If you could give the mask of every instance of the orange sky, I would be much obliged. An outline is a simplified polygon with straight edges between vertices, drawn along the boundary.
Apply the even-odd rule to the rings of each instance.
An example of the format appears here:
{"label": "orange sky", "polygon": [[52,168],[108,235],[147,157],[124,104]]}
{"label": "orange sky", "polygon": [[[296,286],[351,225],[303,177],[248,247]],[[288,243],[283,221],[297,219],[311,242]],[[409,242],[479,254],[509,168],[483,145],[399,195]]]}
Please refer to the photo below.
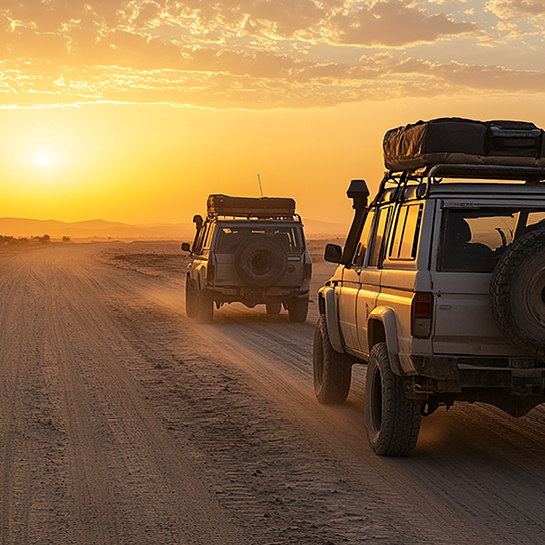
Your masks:
{"label": "orange sky", "polygon": [[2,177],[1,216],[73,221],[98,218],[133,223],[190,221],[193,214],[204,210],[206,196],[212,192],[258,196],[257,173],[267,195],[293,196],[303,217],[348,223],[352,211],[344,193],[351,177],[364,177],[374,190],[383,171],[381,140],[386,129],[418,120],[442,116],[524,119],[545,127],[545,62],[544,47],[545,5],[542,0],[367,0],[226,0],[222,1],[26,0],[0,3],[0,162]]}

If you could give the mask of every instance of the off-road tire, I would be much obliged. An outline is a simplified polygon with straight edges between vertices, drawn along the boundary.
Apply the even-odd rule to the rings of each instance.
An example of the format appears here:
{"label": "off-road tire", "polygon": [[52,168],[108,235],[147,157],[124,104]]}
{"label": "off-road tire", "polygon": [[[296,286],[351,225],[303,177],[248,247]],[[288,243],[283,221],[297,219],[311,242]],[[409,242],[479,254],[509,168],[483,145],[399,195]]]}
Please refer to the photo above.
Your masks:
{"label": "off-road tire", "polygon": [[266,287],[274,285],[282,279],[286,272],[288,263],[286,251],[274,237],[262,236],[252,236],[240,243],[235,253],[235,268],[240,279],[246,284],[257,287]]}
{"label": "off-road tire", "polygon": [[207,324],[213,322],[214,312],[214,303],[213,296],[212,292],[206,289],[202,289],[197,292],[196,303],[196,319],[197,323],[203,324]]}
{"label": "off-road tire", "polygon": [[405,398],[402,379],[393,373],[390,366],[386,344],[382,342],[374,345],[371,351],[368,364],[365,394],[365,418],[368,440],[374,452],[381,456],[408,456],[415,447],[417,442],[421,423],[420,404],[416,401]]}
{"label": "off-road tire", "polygon": [[287,304],[290,321],[294,323],[300,323],[305,322],[307,317],[308,311],[309,301],[308,297],[296,297],[288,299]]}
{"label": "off-road tire", "polygon": [[315,331],[313,353],[313,364],[314,386],[315,393],[319,402],[323,404],[340,404],[344,402],[349,394],[351,379],[351,369],[352,359],[346,354],[342,354],[334,350],[331,345],[327,328],[325,317],[321,315],[317,323]]}
{"label": "off-road tire", "polygon": [[266,308],[267,314],[274,315],[275,315],[280,313],[282,308],[282,303],[278,302],[270,302],[266,303]]}
{"label": "off-road tire", "polygon": [[190,278],[186,276],[185,291],[185,307],[186,315],[190,318],[194,318],[196,315],[196,310],[197,294],[195,289]]}
{"label": "off-road tire", "polygon": [[511,342],[527,353],[541,356],[545,356],[545,230],[540,229],[529,233],[512,244],[504,253],[493,271],[490,287],[490,302],[493,315],[500,330]]}

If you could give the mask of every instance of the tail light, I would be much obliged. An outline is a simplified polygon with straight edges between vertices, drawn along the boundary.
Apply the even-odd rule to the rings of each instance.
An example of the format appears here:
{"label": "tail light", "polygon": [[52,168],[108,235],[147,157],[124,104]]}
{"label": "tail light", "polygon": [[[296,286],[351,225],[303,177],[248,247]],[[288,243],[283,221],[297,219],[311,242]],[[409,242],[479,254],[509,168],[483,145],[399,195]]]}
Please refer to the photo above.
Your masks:
{"label": "tail light", "polygon": [[303,280],[310,279],[312,275],[312,263],[310,257],[306,251],[303,258]]}
{"label": "tail light", "polygon": [[215,266],[210,259],[207,265],[207,282],[209,283],[213,283],[215,275]]}
{"label": "tail light", "polygon": [[411,306],[411,333],[413,337],[422,339],[429,338],[431,334],[433,311],[433,294],[428,292],[416,292],[414,295]]}

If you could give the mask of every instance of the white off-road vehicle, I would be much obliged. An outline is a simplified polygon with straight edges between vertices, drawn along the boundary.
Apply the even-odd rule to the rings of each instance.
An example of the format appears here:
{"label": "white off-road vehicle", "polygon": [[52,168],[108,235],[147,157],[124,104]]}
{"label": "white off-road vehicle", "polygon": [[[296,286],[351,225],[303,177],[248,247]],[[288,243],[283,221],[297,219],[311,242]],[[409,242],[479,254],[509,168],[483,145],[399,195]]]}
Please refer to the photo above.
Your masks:
{"label": "white off-road vehicle", "polygon": [[260,198],[232,197],[224,195],[210,195],[207,205],[208,211],[205,221],[200,215],[195,216],[196,232],[193,244],[183,243],[182,250],[191,252],[192,260],[188,266],[186,277],[186,312],[189,317],[195,317],[199,323],[210,323],[213,319],[215,305],[218,309],[225,303],[240,302],[250,308],[264,303],[268,314],[277,314],[286,307],[291,322],[304,322],[307,316],[309,301],[309,287],[312,270],[311,258],[307,247],[301,218],[295,212],[295,201],[290,198]]}
{"label": "white off-road vehicle", "polygon": [[[349,392],[353,363],[366,363],[365,417],[368,439],[376,454],[388,456],[407,456],[416,446],[422,417],[457,401],[490,403],[517,417],[545,401],[545,148],[542,131],[533,127],[502,127],[500,122],[491,122],[485,127],[498,141],[488,145],[493,150],[480,154],[464,148],[455,156],[440,156],[446,162],[430,165],[421,134],[389,156],[394,168],[386,173],[373,202],[367,204],[368,190],[364,180],[353,180],[347,194],[354,201],[355,216],[344,247],[327,244],[324,259],[340,265],[319,292],[319,317],[314,342],[314,389],[320,403],[343,403]],[[409,125],[401,135],[410,141]],[[414,161],[408,169],[401,159]],[[441,127],[456,132],[457,125]],[[414,159],[419,151],[422,161]],[[498,146],[504,153],[493,152]]]}

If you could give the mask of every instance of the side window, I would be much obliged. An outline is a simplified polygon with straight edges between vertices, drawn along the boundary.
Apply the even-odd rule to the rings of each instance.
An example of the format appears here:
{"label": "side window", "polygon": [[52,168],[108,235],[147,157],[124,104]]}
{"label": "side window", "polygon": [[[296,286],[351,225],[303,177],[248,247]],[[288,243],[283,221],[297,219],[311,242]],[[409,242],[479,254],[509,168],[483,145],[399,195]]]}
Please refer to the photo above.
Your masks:
{"label": "side window", "polygon": [[197,255],[201,255],[202,253],[204,242],[205,237],[209,230],[209,224],[205,223],[199,232],[193,248],[193,253]]}
{"label": "side window", "polygon": [[203,248],[207,249],[210,248],[211,238],[212,240],[212,235],[214,231],[214,226],[213,224],[209,224],[206,234],[204,236],[204,241]]}
{"label": "side window", "polygon": [[399,260],[415,260],[417,251],[422,215],[423,204],[414,204],[412,205],[404,205],[400,207],[396,220],[389,255],[390,259]]}
{"label": "side window", "polygon": [[387,208],[378,209],[376,213],[379,219],[375,221],[376,228],[370,242],[370,248],[369,267],[377,267],[381,266],[384,255],[384,250],[387,239],[388,229],[390,222],[392,208],[391,206]]}
{"label": "side window", "polygon": [[374,217],[374,210],[370,210],[367,214],[361,236],[359,241],[354,259],[354,265],[361,267],[363,263],[366,253],[369,241],[369,237]]}

